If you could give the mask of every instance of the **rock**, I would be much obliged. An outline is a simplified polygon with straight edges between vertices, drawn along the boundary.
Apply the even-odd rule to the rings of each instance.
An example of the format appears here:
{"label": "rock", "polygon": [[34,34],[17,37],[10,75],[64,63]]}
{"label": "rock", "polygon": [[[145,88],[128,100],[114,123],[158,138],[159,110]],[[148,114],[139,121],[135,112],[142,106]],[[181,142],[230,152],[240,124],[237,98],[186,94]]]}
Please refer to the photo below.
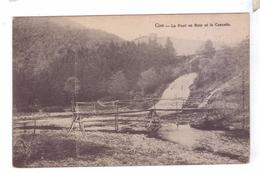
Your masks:
{"label": "rock", "polygon": [[208,145],[204,144],[199,145],[201,146],[196,146],[192,149],[195,151],[202,152],[209,152],[213,153],[214,151],[212,147]]}
{"label": "rock", "polygon": [[196,119],[190,122],[190,126],[194,128],[206,130],[228,130],[228,126],[227,121],[225,117],[220,115],[221,114],[218,114],[214,115],[206,115],[201,118]]}

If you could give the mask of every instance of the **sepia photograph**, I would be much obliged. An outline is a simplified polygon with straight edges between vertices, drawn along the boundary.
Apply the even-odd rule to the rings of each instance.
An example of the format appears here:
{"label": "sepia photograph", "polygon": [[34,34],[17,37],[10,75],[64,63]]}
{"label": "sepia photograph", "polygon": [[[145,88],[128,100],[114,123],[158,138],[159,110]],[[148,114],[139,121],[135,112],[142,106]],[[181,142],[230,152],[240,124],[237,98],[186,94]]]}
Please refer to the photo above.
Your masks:
{"label": "sepia photograph", "polygon": [[172,14],[73,16],[13,17],[13,57],[12,61],[13,87],[13,105],[12,128],[13,166],[20,168],[55,167],[137,166],[228,164],[243,164],[249,162],[250,150],[249,56],[249,13],[214,13],[210,14]]}

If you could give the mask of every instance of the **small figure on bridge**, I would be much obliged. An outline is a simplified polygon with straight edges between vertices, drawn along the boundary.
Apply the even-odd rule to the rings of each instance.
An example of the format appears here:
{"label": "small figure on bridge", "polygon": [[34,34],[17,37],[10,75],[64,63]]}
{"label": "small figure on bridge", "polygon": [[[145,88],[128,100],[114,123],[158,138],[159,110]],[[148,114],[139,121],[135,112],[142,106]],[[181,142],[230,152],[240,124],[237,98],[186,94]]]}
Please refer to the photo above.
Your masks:
{"label": "small figure on bridge", "polygon": [[147,118],[147,122],[146,125],[145,125],[149,132],[153,133],[154,132],[158,131],[161,127],[161,125],[160,118],[154,109],[152,109],[148,114]]}
{"label": "small figure on bridge", "polygon": [[178,130],[179,125],[179,121],[177,119],[176,123],[176,127]]}

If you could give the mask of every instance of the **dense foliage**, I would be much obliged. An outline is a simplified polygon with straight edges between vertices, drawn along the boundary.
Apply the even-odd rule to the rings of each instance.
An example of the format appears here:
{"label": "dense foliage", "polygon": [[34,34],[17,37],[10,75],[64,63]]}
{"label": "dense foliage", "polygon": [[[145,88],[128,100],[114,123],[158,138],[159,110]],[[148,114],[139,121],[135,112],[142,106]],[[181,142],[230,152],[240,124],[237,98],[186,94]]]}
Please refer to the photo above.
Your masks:
{"label": "dense foliage", "polygon": [[[19,18],[14,21],[13,31],[13,78],[14,104],[17,109],[28,107],[32,107],[36,105],[42,107],[53,105],[68,105],[73,97],[81,101],[90,101],[109,96],[115,98],[124,98],[144,96],[153,92],[163,84],[167,84],[184,71],[180,67],[185,61],[185,57],[177,57],[173,44],[169,38],[164,46],[159,45],[155,39],[151,39],[148,43],[136,43],[123,40],[114,35],[97,30],[83,29],[80,27],[68,28],[60,26],[47,20],[42,19],[36,20]],[[77,83],[72,85],[73,81]]]}

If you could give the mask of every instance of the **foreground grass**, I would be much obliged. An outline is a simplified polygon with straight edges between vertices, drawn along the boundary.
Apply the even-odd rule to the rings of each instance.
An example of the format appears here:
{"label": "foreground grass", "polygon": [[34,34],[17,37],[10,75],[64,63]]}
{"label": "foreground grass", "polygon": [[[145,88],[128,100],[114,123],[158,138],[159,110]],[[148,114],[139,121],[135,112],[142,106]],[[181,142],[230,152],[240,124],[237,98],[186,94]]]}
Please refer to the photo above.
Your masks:
{"label": "foreground grass", "polygon": [[[15,167],[54,167],[77,166],[113,166],[136,165],[168,165],[191,164],[217,164],[240,163],[247,161],[230,157],[230,155],[209,151],[204,147],[198,148],[192,148],[184,146],[180,144],[151,137],[147,137],[145,134],[131,133],[116,133],[112,131],[97,131],[85,132],[84,135],[78,131],[74,131],[69,134],[64,130],[38,130],[36,134],[24,134],[14,133],[14,149],[13,162]],[[25,147],[20,141],[24,141]]]}

